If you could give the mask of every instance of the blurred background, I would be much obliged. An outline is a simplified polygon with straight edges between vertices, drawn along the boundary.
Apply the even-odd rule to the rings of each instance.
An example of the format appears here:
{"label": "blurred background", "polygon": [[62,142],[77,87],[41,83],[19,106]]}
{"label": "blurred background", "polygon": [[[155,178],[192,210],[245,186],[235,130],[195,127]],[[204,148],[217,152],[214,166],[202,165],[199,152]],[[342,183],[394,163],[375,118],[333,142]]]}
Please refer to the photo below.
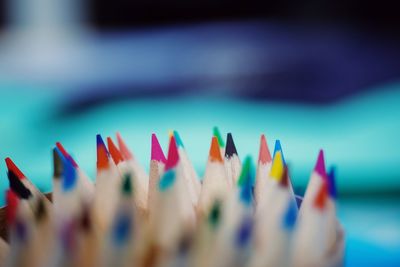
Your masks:
{"label": "blurred background", "polygon": [[[51,191],[52,162],[50,150],[60,140],[92,178],[95,174],[95,134],[100,133],[105,137],[119,131],[131,147],[139,161],[148,169],[150,153],[150,134],[155,132],[166,150],[169,129],[178,129],[197,171],[202,175],[206,161],[213,126],[219,126],[222,133],[232,132],[241,158],[250,153],[257,159],[260,133],[265,133],[272,151],[275,139],[281,140],[296,191],[301,195],[305,188],[319,149],[325,149],[328,165],[337,165],[339,193],[339,217],[346,230],[347,240],[346,266],[400,266],[400,155],[399,151],[400,109],[400,18],[396,4],[391,1],[258,1],[196,0],[192,1],[64,0],[0,0],[0,158],[10,156],[43,192]],[[4,163],[0,165],[0,191],[8,187]]]}

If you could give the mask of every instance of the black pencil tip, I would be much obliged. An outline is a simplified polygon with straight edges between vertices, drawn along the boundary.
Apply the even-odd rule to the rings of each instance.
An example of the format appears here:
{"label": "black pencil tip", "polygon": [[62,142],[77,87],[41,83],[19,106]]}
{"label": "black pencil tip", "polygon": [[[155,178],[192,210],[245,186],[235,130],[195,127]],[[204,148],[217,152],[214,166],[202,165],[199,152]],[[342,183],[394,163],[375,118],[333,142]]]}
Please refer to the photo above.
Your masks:
{"label": "black pencil tip", "polygon": [[30,190],[27,188],[25,186],[14,172],[10,170],[7,173],[9,181],[9,185],[12,191],[17,194],[20,198],[25,199],[27,199],[32,195]]}
{"label": "black pencil tip", "polygon": [[229,158],[233,156],[234,154],[237,155],[238,155],[237,152],[231,133],[228,133],[227,136],[227,138],[225,150],[225,157]]}

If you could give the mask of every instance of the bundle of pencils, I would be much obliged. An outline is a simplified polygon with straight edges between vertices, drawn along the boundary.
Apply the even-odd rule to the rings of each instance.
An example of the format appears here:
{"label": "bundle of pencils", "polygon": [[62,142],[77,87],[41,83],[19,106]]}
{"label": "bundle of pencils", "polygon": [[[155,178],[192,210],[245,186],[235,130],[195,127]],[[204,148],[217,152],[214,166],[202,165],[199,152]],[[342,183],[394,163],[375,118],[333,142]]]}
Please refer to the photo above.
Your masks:
{"label": "bundle of pencils", "polygon": [[0,240],[0,265],[25,267],[78,266],[153,266],[162,267],[185,266],[202,267],[207,266],[224,267],[247,266],[251,267],[282,266],[309,267],[327,267],[342,266],[344,254],[344,238],[343,231],[336,217],[335,205],[336,193],[334,168],[326,173],[323,150],[320,151],[304,197],[299,199],[294,193],[288,169],[279,140],[275,144],[275,151],[271,157],[265,136],[261,136],[259,153],[256,172],[250,156],[241,161],[231,134],[227,134],[226,145],[219,132],[215,128],[203,179],[199,178],[190,160],[181,138],[176,130],[170,134],[168,152],[165,156],[155,134],[151,138],[150,173],[146,173],[118,133],[117,146],[109,136],[106,145],[101,136],[97,135],[97,176],[94,184],[61,144],[57,143],[53,150],[54,169],[52,201],[39,191],[10,158],[6,159],[10,187],[6,193],[6,216],[8,236]]}

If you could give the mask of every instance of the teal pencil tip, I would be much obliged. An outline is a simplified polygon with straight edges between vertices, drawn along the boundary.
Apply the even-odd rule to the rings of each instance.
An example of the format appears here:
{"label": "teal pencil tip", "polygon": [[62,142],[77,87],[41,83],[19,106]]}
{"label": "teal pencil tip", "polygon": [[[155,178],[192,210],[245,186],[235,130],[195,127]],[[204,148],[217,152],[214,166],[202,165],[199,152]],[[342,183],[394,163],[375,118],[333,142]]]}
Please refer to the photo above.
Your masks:
{"label": "teal pencil tip", "polygon": [[180,147],[184,148],[184,146],[181,138],[179,134],[175,129],[173,132],[173,134],[175,138],[176,144],[177,142],[178,147]]}

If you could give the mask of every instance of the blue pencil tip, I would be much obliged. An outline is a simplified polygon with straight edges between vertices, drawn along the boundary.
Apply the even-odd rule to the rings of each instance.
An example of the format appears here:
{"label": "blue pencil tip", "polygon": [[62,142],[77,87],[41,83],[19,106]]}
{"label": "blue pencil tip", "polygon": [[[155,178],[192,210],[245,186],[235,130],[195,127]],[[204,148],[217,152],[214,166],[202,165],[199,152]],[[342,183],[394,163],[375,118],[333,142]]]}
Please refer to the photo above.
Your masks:
{"label": "blue pencil tip", "polygon": [[184,148],[184,146],[179,134],[175,129],[173,132],[173,134],[175,138],[176,144],[177,142],[178,147],[180,147]]}
{"label": "blue pencil tip", "polygon": [[113,240],[117,246],[119,246],[125,244],[130,239],[131,233],[131,217],[128,215],[130,214],[122,213],[118,215],[117,216],[116,220],[113,226],[112,234]]}
{"label": "blue pencil tip", "polygon": [[281,143],[279,139],[278,138],[275,142],[274,152],[273,157],[275,157],[276,152],[280,151],[281,152],[282,160],[285,166],[286,164],[286,163],[283,152],[281,145]]}
{"label": "blue pencil tip", "polygon": [[327,176],[328,188],[330,197],[331,197],[334,199],[336,199],[337,195],[336,180],[336,170],[335,166],[331,166],[329,172]]}
{"label": "blue pencil tip", "polygon": [[243,218],[243,219],[236,234],[236,245],[239,247],[243,247],[247,245],[250,241],[252,236],[253,224],[253,220],[251,216],[247,216]]}
{"label": "blue pencil tip", "polygon": [[73,165],[68,159],[63,158],[63,170],[62,187],[63,191],[69,191],[73,189],[75,187],[77,178],[75,167]]}
{"label": "blue pencil tip", "polygon": [[290,230],[294,228],[296,222],[297,216],[298,211],[296,202],[294,201],[290,201],[287,208],[286,212],[283,219],[283,224],[284,228]]}

